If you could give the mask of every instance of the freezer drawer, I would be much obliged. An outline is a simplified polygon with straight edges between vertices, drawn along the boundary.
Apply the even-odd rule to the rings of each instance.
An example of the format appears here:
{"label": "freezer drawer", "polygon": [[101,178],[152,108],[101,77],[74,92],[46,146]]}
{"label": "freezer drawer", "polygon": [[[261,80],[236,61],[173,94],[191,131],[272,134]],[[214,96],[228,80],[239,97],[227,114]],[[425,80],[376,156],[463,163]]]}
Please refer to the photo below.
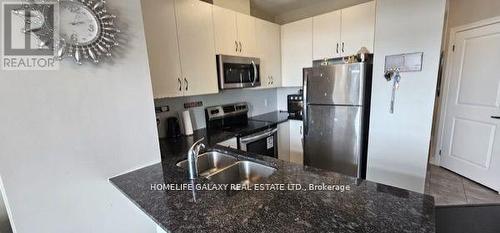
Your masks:
{"label": "freezer drawer", "polygon": [[363,63],[354,63],[350,64],[340,64],[316,67],[308,69],[304,69],[304,73],[306,94],[307,103],[313,104],[332,105],[364,105],[364,97],[366,82],[365,72],[367,64]]}
{"label": "freezer drawer", "polygon": [[361,177],[360,163],[362,156],[362,116],[363,108],[358,106],[338,106],[316,105],[308,105],[308,121],[304,123],[306,128],[304,142],[304,160],[305,164],[314,167],[333,171],[355,177]]}

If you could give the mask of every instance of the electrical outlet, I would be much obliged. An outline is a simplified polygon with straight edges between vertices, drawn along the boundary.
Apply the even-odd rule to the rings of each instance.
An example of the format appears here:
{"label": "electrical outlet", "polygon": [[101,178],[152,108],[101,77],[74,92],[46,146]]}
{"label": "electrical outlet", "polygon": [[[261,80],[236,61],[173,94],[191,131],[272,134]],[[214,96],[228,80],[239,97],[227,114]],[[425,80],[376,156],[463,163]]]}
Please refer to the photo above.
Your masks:
{"label": "electrical outlet", "polygon": [[167,106],[155,107],[155,111],[156,113],[169,112],[170,110],[168,104]]}

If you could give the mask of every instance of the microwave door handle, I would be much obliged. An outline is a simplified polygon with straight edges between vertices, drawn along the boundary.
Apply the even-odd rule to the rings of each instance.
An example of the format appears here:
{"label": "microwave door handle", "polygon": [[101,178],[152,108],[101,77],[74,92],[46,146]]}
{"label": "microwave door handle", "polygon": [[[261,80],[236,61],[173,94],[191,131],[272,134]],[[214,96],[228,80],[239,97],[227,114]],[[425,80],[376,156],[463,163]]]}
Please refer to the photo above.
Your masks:
{"label": "microwave door handle", "polygon": [[257,67],[254,61],[252,59],[252,62],[251,62],[253,66],[254,72],[254,78],[252,84],[252,86],[255,86],[255,82],[256,82],[258,76],[258,72]]}

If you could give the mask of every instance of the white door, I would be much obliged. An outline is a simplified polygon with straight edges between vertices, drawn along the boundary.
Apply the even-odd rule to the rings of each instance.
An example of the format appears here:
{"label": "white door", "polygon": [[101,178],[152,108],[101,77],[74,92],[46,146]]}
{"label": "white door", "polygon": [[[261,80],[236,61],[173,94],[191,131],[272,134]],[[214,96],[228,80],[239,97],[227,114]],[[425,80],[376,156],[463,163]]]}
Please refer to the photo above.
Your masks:
{"label": "white door", "polygon": [[312,18],[309,18],[302,20],[283,25],[281,29],[282,51],[282,87],[299,87],[303,85],[303,68],[312,67],[312,44],[313,39],[312,26]]}
{"label": "white door", "polygon": [[218,85],[217,80],[215,44],[214,37],[212,11],[212,5],[198,0],[176,0],[175,5],[177,20],[178,36],[180,56],[183,78],[183,86],[185,95],[198,95],[218,93]]}
{"label": "white door", "polygon": [[255,18],[241,13],[236,13],[236,19],[238,35],[238,40],[240,47],[240,55],[243,56],[252,57],[256,56],[257,51],[255,27]]}
{"label": "white door", "polygon": [[342,56],[346,56],[355,55],[362,47],[366,47],[373,54],[375,21],[375,1],[366,3],[347,8],[342,10],[342,39],[341,48]]}
{"label": "white door", "polygon": [[454,33],[454,41],[455,49],[450,58],[448,75],[449,85],[446,107],[446,115],[444,125],[441,165],[442,166],[500,192],[500,120],[492,117],[500,115],[500,76],[499,72],[500,62],[500,23],[462,31]]}
{"label": "white door", "polygon": [[258,19],[256,19],[256,34],[257,40],[258,56],[261,60],[260,67],[261,75],[261,88],[268,88],[279,87],[281,84],[281,50],[280,29],[280,25]]}
{"label": "white door", "polygon": [[215,34],[216,52],[218,54],[233,55],[237,55],[239,52],[237,33],[236,16],[236,12],[217,6],[213,6],[214,30]]}
{"label": "white door", "polygon": [[296,163],[302,165],[303,163],[303,121],[291,120],[289,121],[290,127],[290,162]]}
{"label": "white door", "polygon": [[151,80],[153,88],[154,98],[176,97],[183,95],[181,65],[180,63],[179,52],[174,4],[174,0],[148,0],[142,2],[142,9],[144,17],[144,25],[148,51]]}
{"label": "white door", "polygon": [[328,58],[336,58],[341,56],[340,50],[341,28],[341,10],[313,17],[313,59],[318,60]]}

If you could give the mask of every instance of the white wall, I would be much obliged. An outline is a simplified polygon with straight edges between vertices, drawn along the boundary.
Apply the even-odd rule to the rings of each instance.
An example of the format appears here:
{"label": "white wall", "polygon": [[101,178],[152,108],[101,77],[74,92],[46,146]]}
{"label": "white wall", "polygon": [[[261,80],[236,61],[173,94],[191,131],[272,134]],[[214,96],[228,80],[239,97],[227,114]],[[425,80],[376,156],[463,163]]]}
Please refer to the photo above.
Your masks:
{"label": "white wall", "polygon": [[300,87],[289,87],[287,88],[281,88],[277,89],[277,106],[278,110],[283,111],[287,111],[288,109],[288,103],[287,96],[291,94],[298,94],[299,90],[304,88]]}
{"label": "white wall", "polygon": [[107,4],[113,13],[118,15],[119,25],[123,29],[124,48],[117,52],[112,64],[102,64],[97,67],[89,64],[78,66],[69,61],[62,64],[59,71],[22,72],[18,71],[0,71],[0,129],[0,170],[13,216],[13,220],[18,233],[56,233],[63,232],[82,233],[97,232],[144,233],[156,231],[152,221],[147,217],[108,182],[108,178],[147,165],[161,161],[155,123],[154,109],[140,4],[138,0],[108,0]]}
{"label": "white wall", "polygon": [[[445,9],[445,0],[377,0],[377,6],[373,87],[368,158],[368,165],[367,178],[373,181],[421,192],[423,192],[427,165],[439,61]],[[397,93],[395,111],[393,115],[389,113],[389,106],[391,95],[391,84],[384,79],[384,60],[387,55],[411,52],[424,52],[423,68],[422,72],[403,73],[400,88]]]}

